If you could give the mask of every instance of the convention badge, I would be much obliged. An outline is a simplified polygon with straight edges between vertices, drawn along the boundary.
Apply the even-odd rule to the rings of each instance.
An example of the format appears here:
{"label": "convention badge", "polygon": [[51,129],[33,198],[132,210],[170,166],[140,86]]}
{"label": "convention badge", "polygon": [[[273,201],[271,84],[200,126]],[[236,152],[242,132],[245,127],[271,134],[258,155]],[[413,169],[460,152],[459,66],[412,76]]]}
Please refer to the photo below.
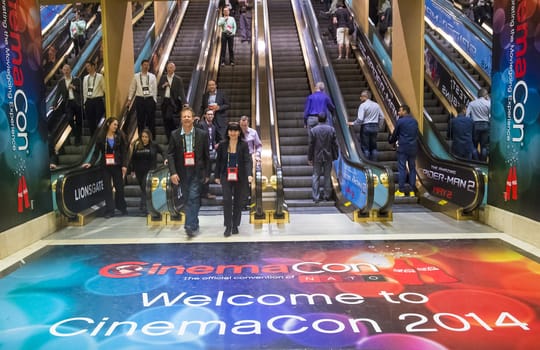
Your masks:
{"label": "convention badge", "polygon": [[184,152],[184,166],[194,166],[195,164],[195,156],[194,152]]}
{"label": "convention badge", "polygon": [[148,96],[150,93],[149,88],[148,86],[144,86],[143,85],[142,90],[144,96]]}
{"label": "convention badge", "polygon": [[106,154],[105,155],[105,163],[108,167],[109,166],[115,165],[114,153],[108,153]]}
{"label": "convention badge", "polygon": [[92,97],[93,95],[93,87],[88,87],[87,90],[87,95],[88,97]]}
{"label": "convention badge", "polygon": [[227,180],[230,182],[234,182],[238,181],[238,168],[236,167],[228,167],[227,170]]}

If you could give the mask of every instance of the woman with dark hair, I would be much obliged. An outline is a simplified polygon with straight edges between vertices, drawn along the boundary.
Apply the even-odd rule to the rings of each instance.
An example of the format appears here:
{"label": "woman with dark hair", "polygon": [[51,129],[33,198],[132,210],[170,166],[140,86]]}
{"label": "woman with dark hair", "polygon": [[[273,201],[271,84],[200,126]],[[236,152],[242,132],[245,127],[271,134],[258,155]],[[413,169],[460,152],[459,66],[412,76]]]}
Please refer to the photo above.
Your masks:
{"label": "woman with dark hair", "polygon": [[221,184],[223,195],[224,221],[225,231],[223,236],[228,237],[232,234],[239,234],[238,227],[240,225],[243,202],[248,182],[252,182],[252,160],[247,143],[242,140],[242,131],[238,123],[234,122],[228,124],[226,131],[225,140],[220,143],[217,152],[215,175],[216,179],[216,183]]}
{"label": "woman with dark hair", "polygon": [[141,191],[141,200],[139,208],[143,213],[147,213],[146,198],[146,178],[149,171],[156,168],[158,155],[159,153],[165,160],[166,156],[161,147],[156,143],[152,141],[152,132],[148,129],[144,129],[141,134],[140,138],[135,141],[130,164],[132,176],[136,177]]}
{"label": "woman with dark hair", "polygon": [[[124,178],[127,172],[128,159],[127,152],[128,149],[125,134],[119,128],[119,122],[117,118],[111,117],[106,120],[102,131],[98,136],[96,142],[96,156],[100,157],[96,165],[102,165],[104,170],[103,174],[106,208],[104,216],[106,219],[114,216],[115,207],[121,211],[122,215],[127,215],[127,207],[124,195]],[[92,163],[84,163],[83,167],[90,167]],[[113,197],[113,185],[116,192]]]}

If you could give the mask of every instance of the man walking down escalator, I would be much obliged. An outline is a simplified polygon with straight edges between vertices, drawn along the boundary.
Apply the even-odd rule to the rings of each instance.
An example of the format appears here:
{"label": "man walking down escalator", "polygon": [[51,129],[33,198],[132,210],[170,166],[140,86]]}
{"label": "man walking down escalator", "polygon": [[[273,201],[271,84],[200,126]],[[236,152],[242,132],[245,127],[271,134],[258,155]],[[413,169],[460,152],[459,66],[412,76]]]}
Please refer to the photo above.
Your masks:
{"label": "man walking down escalator", "polygon": [[58,82],[55,96],[53,100],[53,107],[55,110],[59,108],[64,112],[69,123],[73,131],[74,140],[77,147],[81,144],[83,116],[82,115],[81,100],[82,88],[80,79],[71,75],[71,67],[66,63],[62,68],[63,77]]}
{"label": "man walking down escalator", "polygon": [[146,59],[141,62],[141,71],[135,74],[130,86],[127,105],[131,105],[131,100],[135,98],[134,102],[137,116],[137,123],[139,136],[145,128],[149,129],[155,138],[155,116],[157,97],[157,84],[156,77],[153,73],[149,72],[150,65],[149,60]]}
{"label": "man walking down escalator", "polygon": [[176,66],[174,62],[169,62],[166,67],[166,73],[161,76],[158,88],[159,95],[163,98],[161,109],[167,140],[170,140],[171,132],[176,129],[175,121],[180,110],[186,102],[186,98],[182,78],[175,74]]}

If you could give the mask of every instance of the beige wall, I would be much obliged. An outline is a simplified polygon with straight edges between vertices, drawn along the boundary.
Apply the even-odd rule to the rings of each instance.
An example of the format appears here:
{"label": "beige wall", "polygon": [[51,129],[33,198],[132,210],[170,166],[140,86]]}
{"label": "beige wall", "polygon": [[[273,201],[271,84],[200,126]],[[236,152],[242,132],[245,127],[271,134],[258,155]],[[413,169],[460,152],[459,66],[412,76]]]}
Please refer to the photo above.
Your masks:
{"label": "beige wall", "polygon": [[0,233],[0,260],[24,248],[39,240],[44,238],[54,232],[58,229],[57,224],[56,214],[52,212],[34,219],[26,223],[7,230]]}

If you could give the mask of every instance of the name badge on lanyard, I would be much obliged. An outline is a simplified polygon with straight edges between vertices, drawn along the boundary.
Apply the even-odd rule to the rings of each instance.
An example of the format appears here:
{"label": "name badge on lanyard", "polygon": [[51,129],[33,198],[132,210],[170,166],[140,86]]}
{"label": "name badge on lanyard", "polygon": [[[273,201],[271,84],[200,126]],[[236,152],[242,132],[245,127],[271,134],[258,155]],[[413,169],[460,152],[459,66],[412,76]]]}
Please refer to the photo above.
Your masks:
{"label": "name badge on lanyard", "polygon": [[236,167],[228,167],[227,170],[227,180],[230,182],[237,182],[238,180],[238,168]]}
{"label": "name badge on lanyard", "polygon": [[149,87],[145,86],[144,87],[143,85],[142,90],[144,96],[148,96],[150,94]]}
{"label": "name badge on lanyard", "polygon": [[115,165],[114,153],[106,153],[105,156],[105,163],[107,166],[111,166]]}
{"label": "name badge on lanyard", "polygon": [[195,153],[193,152],[184,152],[184,166],[194,166],[195,164]]}

